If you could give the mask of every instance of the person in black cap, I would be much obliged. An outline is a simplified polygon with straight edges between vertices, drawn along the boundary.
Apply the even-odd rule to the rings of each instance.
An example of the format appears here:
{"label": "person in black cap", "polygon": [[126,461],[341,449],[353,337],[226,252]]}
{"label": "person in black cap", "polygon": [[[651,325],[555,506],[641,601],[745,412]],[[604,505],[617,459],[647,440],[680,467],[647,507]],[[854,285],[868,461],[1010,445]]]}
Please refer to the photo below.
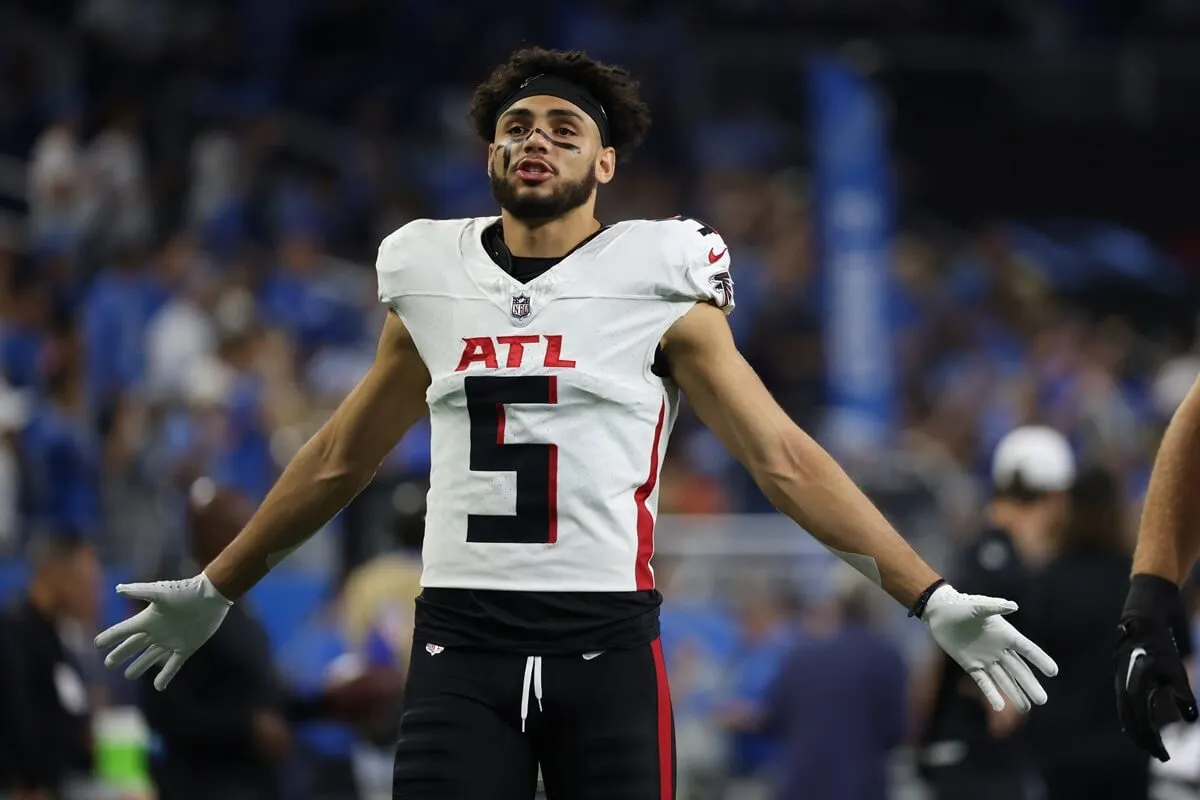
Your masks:
{"label": "person in black cap", "polygon": [[162,664],[153,681],[162,690],[221,624],[231,604],[356,496],[412,424],[430,414],[431,466],[420,594],[394,772],[395,798],[529,800],[540,767],[550,800],[592,797],[665,800],[675,795],[673,718],[659,628],[660,595],[652,569],[659,475],[682,392],[776,506],[922,620],[940,646],[965,668],[996,709],[1008,700],[1023,711],[1048,699],[1027,661],[1047,675],[1057,669],[1050,657],[1002,618],[1016,607],[1007,599],[960,594],[919,557],[822,448],[789,419],[736,348],[726,316],[735,307],[729,248],[713,227],[684,217],[603,224],[596,217],[597,193],[647,133],[650,113],[629,73],[578,53],[526,48],[501,65],[475,90],[468,116],[487,149],[486,171],[500,215],[468,219],[412,221],[382,241],[377,262],[379,298],[390,309],[372,367],[323,428],[301,449],[240,535],[198,575],[187,581],[122,587],[152,605],[97,637],[111,667],[132,658],[132,676]]}

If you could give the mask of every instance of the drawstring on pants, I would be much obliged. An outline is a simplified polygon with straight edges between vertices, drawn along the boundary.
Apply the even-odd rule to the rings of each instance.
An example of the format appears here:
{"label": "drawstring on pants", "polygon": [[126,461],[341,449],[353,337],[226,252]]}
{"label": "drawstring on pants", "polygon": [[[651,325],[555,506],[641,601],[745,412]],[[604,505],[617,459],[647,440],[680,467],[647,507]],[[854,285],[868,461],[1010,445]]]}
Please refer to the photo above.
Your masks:
{"label": "drawstring on pants", "polygon": [[526,662],[523,682],[521,708],[522,732],[525,732],[529,708],[529,700],[531,687],[538,706],[538,710],[542,712],[542,656],[528,656]]}

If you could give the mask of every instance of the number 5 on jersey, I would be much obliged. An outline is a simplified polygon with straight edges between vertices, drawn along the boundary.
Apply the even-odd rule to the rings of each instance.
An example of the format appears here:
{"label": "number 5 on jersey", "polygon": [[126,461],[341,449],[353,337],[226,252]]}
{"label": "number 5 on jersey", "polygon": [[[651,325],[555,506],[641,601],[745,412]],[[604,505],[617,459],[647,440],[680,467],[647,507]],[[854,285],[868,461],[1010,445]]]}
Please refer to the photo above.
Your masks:
{"label": "number 5 on jersey", "polygon": [[468,514],[467,537],[468,542],[507,543],[555,543],[557,535],[557,445],[541,443],[505,443],[506,404],[557,404],[557,380],[555,376],[466,376],[464,386],[470,423],[470,470],[515,472],[516,484],[515,515]]}

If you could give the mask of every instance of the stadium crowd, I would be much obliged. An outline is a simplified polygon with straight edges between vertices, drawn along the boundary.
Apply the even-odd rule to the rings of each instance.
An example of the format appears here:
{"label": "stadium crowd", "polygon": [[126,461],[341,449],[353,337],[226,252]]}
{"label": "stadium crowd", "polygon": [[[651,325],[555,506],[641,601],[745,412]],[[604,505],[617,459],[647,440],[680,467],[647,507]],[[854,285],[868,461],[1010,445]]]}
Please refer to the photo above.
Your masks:
{"label": "stadium crowd", "polygon": [[[414,218],[492,214],[479,151],[463,119],[464,97],[487,63],[521,40],[582,47],[641,75],[657,117],[647,148],[602,198],[604,219],[692,215],[720,230],[733,254],[738,310],[729,318],[742,350],[792,417],[820,438],[826,406],[820,264],[801,120],[785,109],[748,102],[703,119],[687,108],[690,31],[707,12],[743,22],[765,18],[766,3],[577,3],[536,14],[503,13],[487,3],[347,2],[130,3],[89,1],[10,3],[0,56],[0,152],[28,175],[22,191],[10,191],[0,242],[0,551],[19,563],[30,544],[47,538],[89,542],[104,563],[150,578],[184,573],[197,509],[222,491],[253,504],[366,369],[383,316],[372,271],[374,249],[385,234]],[[1053,235],[1014,218],[985,218],[965,230],[937,222],[936,210],[905,208],[894,241],[895,431],[887,451],[838,453],[904,532],[928,552],[945,553],[974,537],[991,487],[991,456],[1003,434],[1026,423],[1049,425],[1066,434],[1080,460],[1115,475],[1121,515],[1133,523],[1161,430],[1200,368],[1192,320],[1161,299],[1193,288],[1146,239],[1101,220]],[[695,610],[682,598],[672,608],[669,562],[664,630],[680,630],[671,659],[680,734],[680,761],[698,798],[719,784],[750,793],[771,771],[775,745],[752,724],[777,670],[802,633],[876,617],[855,593],[837,589],[836,615],[815,591],[737,571],[734,592]],[[370,590],[370,607],[415,593],[410,566],[377,557],[418,545],[429,451],[427,427],[413,430],[364,494],[338,518],[319,562],[341,587],[359,587],[365,569],[382,570],[403,586]],[[684,413],[663,471],[660,514],[763,514],[773,509],[713,437]],[[357,608],[335,624],[322,617],[276,649],[297,682],[315,686],[338,637],[376,653],[378,663],[403,662],[403,636]],[[1000,13],[971,20],[930,1],[912,4],[918,17],[957,30],[992,25],[1012,36],[1042,34],[1048,25]],[[896,709],[870,708],[888,750],[906,740],[905,666],[897,650],[895,670],[878,678]],[[1132,260],[1144,268],[1117,286],[1064,278],[1068,264],[1089,276]],[[346,728],[323,722],[307,741],[313,748],[344,752]],[[1045,2],[1038,18],[1071,27],[1078,4]],[[1119,19],[1098,13],[1078,26],[1086,35],[1109,32]],[[1185,20],[1187,4],[1161,3],[1163,19]]]}

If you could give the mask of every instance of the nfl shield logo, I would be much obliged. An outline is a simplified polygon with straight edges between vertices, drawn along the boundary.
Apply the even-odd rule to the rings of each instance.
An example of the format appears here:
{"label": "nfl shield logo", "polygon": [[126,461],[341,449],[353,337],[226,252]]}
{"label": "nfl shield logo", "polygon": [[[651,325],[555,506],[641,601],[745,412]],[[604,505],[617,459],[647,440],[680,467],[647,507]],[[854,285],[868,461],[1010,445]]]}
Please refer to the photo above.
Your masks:
{"label": "nfl shield logo", "polygon": [[530,297],[525,294],[521,294],[512,296],[511,311],[511,315],[517,319],[522,319],[530,315],[531,309]]}

